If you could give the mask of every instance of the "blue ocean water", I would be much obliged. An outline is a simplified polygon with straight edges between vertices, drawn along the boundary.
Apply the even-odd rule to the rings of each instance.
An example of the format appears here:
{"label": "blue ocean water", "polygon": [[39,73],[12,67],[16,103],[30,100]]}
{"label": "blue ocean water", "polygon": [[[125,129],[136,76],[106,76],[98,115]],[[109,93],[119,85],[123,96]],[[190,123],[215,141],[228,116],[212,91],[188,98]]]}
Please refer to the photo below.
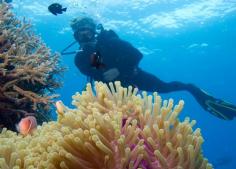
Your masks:
{"label": "blue ocean water", "polygon": [[[92,0],[88,1],[72,0],[63,0],[59,1],[45,0],[13,0],[12,5],[17,16],[21,18],[24,16],[31,21],[37,34],[41,36],[43,41],[51,48],[53,52],[59,52],[75,39],[69,25],[71,20],[78,16],[85,15],[93,17],[98,22],[103,24],[105,28],[112,29],[118,33],[121,38],[127,40],[142,51],[144,57],[140,64],[141,68],[157,76],[161,79],[168,82],[173,81],[180,81],[188,83],[192,83],[203,89],[212,95],[230,102],[236,105],[236,0],[178,0],[171,1],[161,0],[131,0],[127,1],[121,0],[114,1],[110,0]],[[218,119],[202,109],[199,105],[188,92],[175,92],[161,95],[164,99],[174,98],[176,103],[181,99],[185,99],[185,106],[180,118],[187,116],[198,121],[196,127],[200,127],[205,140],[203,147],[204,156],[208,158],[210,162],[214,164],[216,169],[236,169],[236,120],[226,121]],[[71,97],[74,93],[83,89],[86,83],[86,77],[80,73],[74,64],[74,55],[61,56],[62,64],[68,68],[63,78],[63,87],[57,91],[61,95],[60,99],[67,105],[71,106]],[[47,11],[47,6],[54,2],[58,2],[68,8],[66,13],[56,16],[53,15]],[[79,46],[74,46],[71,51],[78,49]]]}

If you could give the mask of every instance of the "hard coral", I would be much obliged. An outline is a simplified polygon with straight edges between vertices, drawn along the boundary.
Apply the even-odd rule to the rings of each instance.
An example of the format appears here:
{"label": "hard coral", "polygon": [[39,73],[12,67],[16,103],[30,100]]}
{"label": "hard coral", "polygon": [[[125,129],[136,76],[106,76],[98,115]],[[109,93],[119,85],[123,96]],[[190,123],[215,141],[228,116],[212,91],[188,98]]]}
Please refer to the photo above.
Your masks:
{"label": "hard coral", "polygon": [[89,83],[87,89],[81,94],[77,93],[74,97],[73,104],[77,107],[74,109],[70,109],[61,102],[57,102],[58,122],[45,123],[34,132],[32,136],[29,135],[23,138],[15,133],[5,130],[0,134],[0,168],[16,168],[21,169],[25,168],[50,169],[145,169],[210,169],[212,167],[202,155],[201,145],[203,140],[199,129],[191,130],[196,121],[190,121],[188,117],[182,122],[179,121],[178,116],[183,107],[183,100],[173,108],[173,100],[165,101],[162,102],[160,97],[155,93],[149,97],[145,91],[141,95],[137,95],[138,90],[131,87],[125,88],[121,87],[120,83],[116,81],[115,86],[111,83],[108,85],[101,83],[95,83],[95,93]]}
{"label": "hard coral", "polygon": [[0,128],[5,127],[12,130],[15,130],[15,124],[23,117],[27,115],[37,115],[39,122],[43,117],[47,117],[49,114],[49,104],[54,96],[49,96],[54,90],[60,86],[59,80],[55,76],[64,70],[58,66],[59,56],[56,54],[51,54],[49,50],[38,37],[34,35],[30,24],[25,21],[22,22],[15,17],[7,4],[0,4]]}

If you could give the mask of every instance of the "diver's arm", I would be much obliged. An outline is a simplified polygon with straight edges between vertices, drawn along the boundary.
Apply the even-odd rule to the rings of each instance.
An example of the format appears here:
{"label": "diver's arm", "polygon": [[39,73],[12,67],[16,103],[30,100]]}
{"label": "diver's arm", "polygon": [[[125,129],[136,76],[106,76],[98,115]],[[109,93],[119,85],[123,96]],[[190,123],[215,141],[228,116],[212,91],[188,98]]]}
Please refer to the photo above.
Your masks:
{"label": "diver's arm", "polygon": [[103,73],[102,71],[95,68],[91,66],[90,60],[89,59],[91,58],[87,58],[90,56],[84,56],[86,55],[82,52],[78,52],[75,57],[75,61],[74,59],[75,64],[82,74],[89,76],[96,80],[102,80],[102,73]]}

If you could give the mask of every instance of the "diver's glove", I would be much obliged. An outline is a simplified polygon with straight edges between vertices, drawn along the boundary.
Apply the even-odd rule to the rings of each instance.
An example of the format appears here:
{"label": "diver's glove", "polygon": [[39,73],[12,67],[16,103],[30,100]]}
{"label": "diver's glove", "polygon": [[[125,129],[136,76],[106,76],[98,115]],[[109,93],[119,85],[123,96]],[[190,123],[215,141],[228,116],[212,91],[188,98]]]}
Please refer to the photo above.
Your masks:
{"label": "diver's glove", "polygon": [[103,77],[105,81],[109,82],[112,81],[117,78],[120,74],[119,70],[117,68],[113,68],[111,69],[110,69],[103,73]]}
{"label": "diver's glove", "polygon": [[189,86],[188,84],[188,89],[193,96],[194,96],[197,101],[205,110],[209,112],[213,115],[219,118],[226,120],[232,120],[235,116],[236,118],[236,106],[230,103],[224,101],[220,99],[217,99],[207,93],[199,88],[191,84]]}

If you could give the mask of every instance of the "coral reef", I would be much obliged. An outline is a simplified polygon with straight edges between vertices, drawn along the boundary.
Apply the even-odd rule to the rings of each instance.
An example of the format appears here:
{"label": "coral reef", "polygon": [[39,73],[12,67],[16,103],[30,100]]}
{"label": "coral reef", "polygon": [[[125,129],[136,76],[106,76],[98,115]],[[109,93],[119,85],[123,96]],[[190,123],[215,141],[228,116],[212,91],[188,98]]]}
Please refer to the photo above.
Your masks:
{"label": "coral reef", "polygon": [[94,89],[88,84],[86,90],[81,93],[83,94],[75,93],[72,104],[77,108],[73,109],[68,108],[61,102],[56,102],[58,117],[57,122],[52,122],[44,123],[35,130],[32,135],[28,135],[24,137],[8,130],[4,129],[0,135],[0,168],[9,169],[7,168],[21,169],[25,168],[32,169],[34,168],[41,169],[134,169],[209,169],[213,166],[203,157],[201,147],[203,139],[199,128],[193,131],[192,127],[196,122],[187,118],[182,122],[177,118],[182,109],[184,102],[180,101],[175,107],[172,99],[162,101],[158,94],[149,95],[145,92],[138,94],[138,89],[130,86],[126,88],[121,87],[120,82],[106,84],[96,81]]}
{"label": "coral reef", "polygon": [[45,45],[34,33],[31,27],[31,24],[25,21],[26,20],[21,21],[16,18],[7,4],[0,4],[0,129],[5,127],[14,131],[15,129],[15,124],[23,117],[30,115],[35,115],[39,121],[45,121],[49,116],[49,106],[55,96],[52,95],[53,91],[60,86],[59,78],[55,76],[60,74],[63,70],[59,65],[59,54],[51,54],[49,49]]}

